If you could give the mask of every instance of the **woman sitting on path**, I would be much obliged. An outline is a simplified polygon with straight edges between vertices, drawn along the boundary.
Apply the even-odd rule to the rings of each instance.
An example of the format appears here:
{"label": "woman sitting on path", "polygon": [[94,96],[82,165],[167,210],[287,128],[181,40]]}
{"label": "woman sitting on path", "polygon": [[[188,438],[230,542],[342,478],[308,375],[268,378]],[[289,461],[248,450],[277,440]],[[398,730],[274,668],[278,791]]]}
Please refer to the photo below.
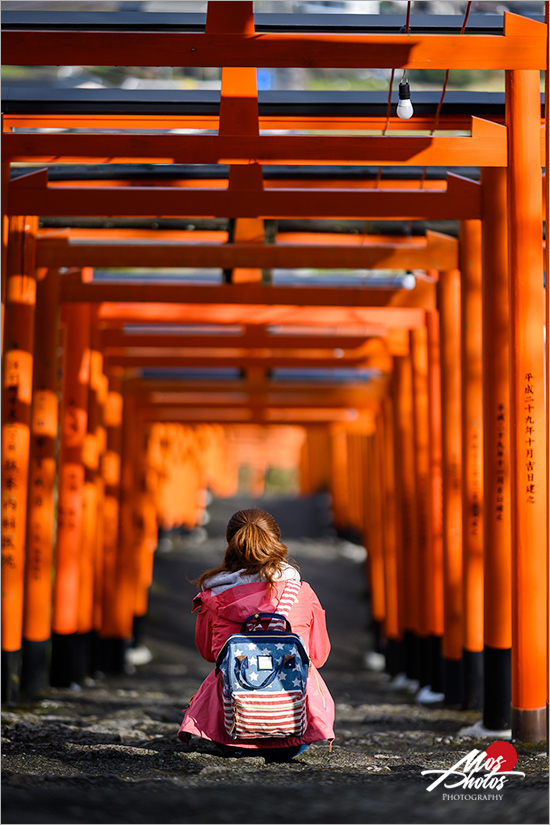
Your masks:
{"label": "woman sitting on path", "polygon": [[334,703],[324,682],[316,670],[326,662],[330,649],[324,611],[310,585],[301,581],[297,568],[286,561],[288,549],[280,540],[280,529],[273,517],[262,509],[248,509],[236,512],[229,521],[226,531],[227,546],[223,562],[217,567],[202,574],[197,581],[200,591],[193,601],[194,610],[198,610],[196,630],[196,644],[201,655],[208,661],[215,662],[229,635],[240,632],[242,623],[255,613],[277,613],[277,606],[286,588],[285,603],[296,599],[285,613],[294,634],[301,637],[310,660],[307,680],[306,705],[307,723],[301,736],[247,738],[232,738],[224,723],[224,706],[221,680],[215,669],[210,673],[191,700],[178,733],[179,738],[188,744],[192,734],[218,743],[226,755],[263,755],[269,758],[289,758],[301,752],[312,742],[333,739]]}

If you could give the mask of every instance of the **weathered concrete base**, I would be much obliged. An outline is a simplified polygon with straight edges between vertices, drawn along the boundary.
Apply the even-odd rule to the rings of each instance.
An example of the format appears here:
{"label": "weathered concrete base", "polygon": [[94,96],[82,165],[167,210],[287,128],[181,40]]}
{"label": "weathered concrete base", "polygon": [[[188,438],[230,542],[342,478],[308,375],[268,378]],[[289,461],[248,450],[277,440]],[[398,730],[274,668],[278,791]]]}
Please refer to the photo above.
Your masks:
{"label": "weathered concrete base", "polygon": [[511,719],[512,721],[512,738],[521,742],[534,743],[544,741],[548,741],[548,714],[547,707],[532,709],[520,709],[512,707]]}

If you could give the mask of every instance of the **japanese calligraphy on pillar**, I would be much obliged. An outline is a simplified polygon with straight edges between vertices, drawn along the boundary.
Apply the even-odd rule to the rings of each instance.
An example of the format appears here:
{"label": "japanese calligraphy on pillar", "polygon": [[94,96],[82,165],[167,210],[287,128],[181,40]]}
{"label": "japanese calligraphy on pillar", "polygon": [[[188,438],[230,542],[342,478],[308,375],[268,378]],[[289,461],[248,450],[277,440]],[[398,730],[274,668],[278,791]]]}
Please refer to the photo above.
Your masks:
{"label": "japanese calligraphy on pillar", "polygon": [[51,563],[53,532],[53,492],[55,477],[54,441],[57,433],[58,417],[58,401],[55,392],[46,390],[40,390],[35,393],[33,405],[32,432],[34,443],[33,455],[30,469],[29,496],[28,569],[31,577],[36,580],[51,575],[50,563]]}
{"label": "japanese calligraphy on pillar", "polygon": [[13,350],[6,354],[4,379],[5,397],[4,421],[2,431],[2,541],[2,569],[15,569],[22,561],[21,554],[23,550],[25,530],[28,463],[29,427],[22,423],[22,415],[21,404],[29,404],[31,396],[32,368],[32,354],[19,350]]}
{"label": "japanese calligraphy on pillar", "polygon": [[535,399],[533,377],[532,373],[526,373],[525,377],[524,396],[525,454],[526,484],[526,499],[527,503],[535,504],[535,495],[536,491],[535,486],[534,434],[535,422]]}
{"label": "japanese calligraphy on pillar", "polygon": [[471,437],[471,445],[472,473],[471,480],[472,484],[471,491],[471,509],[470,530],[471,536],[478,536],[480,531],[481,499],[480,491],[481,489],[481,474],[480,459],[481,455],[479,433],[474,430]]}
{"label": "japanese calligraphy on pillar", "polygon": [[497,406],[496,425],[496,519],[503,522],[504,516],[504,496],[505,474],[506,459],[505,452],[505,427],[506,423],[505,412],[505,405],[501,403]]}

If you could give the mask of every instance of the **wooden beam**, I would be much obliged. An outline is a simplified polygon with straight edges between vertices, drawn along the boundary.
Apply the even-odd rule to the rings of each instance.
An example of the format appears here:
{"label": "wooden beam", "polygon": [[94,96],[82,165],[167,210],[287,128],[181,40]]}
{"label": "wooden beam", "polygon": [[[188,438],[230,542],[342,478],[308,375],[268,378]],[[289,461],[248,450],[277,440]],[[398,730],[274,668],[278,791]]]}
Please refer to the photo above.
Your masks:
{"label": "wooden beam", "polygon": [[308,234],[308,243],[286,243],[284,233],[277,234],[275,245],[226,243],[221,240],[215,243],[193,243],[194,232],[172,233],[178,237],[156,237],[157,231],[145,232],[142,238],[124,240],[116,238],[116,233],[106,229],[105,243],[98,238],[89,239],[75,238],[69,230],[61,235],[39,235],[37,250],[38,266],[142,267],[231,268],[237,267],[284,268],[361,269],[434,269],[443,270],[457,266],[458,244],[456,239],[439,233],[427,232],[425,237],[380,239],[376,236],[360,235],[331,236]]}
{"label": "wooden beam", "polygon": [[231,134],[227,135],[54,133],[4,133],[3,138],[3,153],[6,160],[27,162],[52,163],[68,162],[97,163],[249,164],[251,160],[263,164],[293,164],[308,165],[337,163],[342,165],[427,166],[452,166],[487,167],[507,165],[507,128],[500,124],[472,117],[470,122],[471,136],[338,136],[286,135],[280,136]]}
{"label": "wooden beam", "polygon": [[545,70],[547,64],[546,45],[546,28],[544,24],[505,12],[504,35],[387,35],[328,33],[316,34],[242,33],[139,32],[87,31],[84,36],[80,31],[20,30],[5,30],[2,35],[2,63],[15,65],[58,65],[61,57],[63,65],[152,66],[196,66],[348,68],[471,69],[530,69]]}
{"label": "wooden beam", "polygon": [[270,408],[260,409],[252,409],[174,408],[145,407],[137,410],[137,414],[140,420],[151,421],[202,423],[216,423],[227,424],[236,423],[259,424],[282,424],[300,426],[314,424],[340,422],[357,426],[369,423],[371,409],[367,407],[360,409],[350,408],[274,409]]}
{"label": "wooden beam", "polygon": [[424,324],[425,310],[417,307],[402,308],[396,307],[326,306],[322,308],[307,306],[290,306],[207,304],[156,303],[106,302],[99,305],[98,318],[101,322],[148,323],[203,323],[244,324],[300,324],[316,326],[371,325],[380,332],[395,329],[410,329]]}
{"label": "wooden beam", "polygon": [[[251,307],[274,309],[284,307],[387,307],[395,304],[433,309],[435,298],[435,283],[421,282],[412,290],[357,287],[266,286],[259,284],[235,284],[201,285],[153,283],[108,283],[101,281],[82,282],[80,274],[63,276],[61,283],[61,302],[84,303],[120,302],[127,301],[150,304],[159,303],[222,305],[246,308]],[[163,320],[162,315],[158,315],[158,320]]]}
{"label": "wooden beam", "polygon": [[[220,407],[240,409],[244,407],[301,408],[307,409],[314,408],[356,407],[371,403],[377,399],[381,391],[380,387],[372,387],[368,383],[360,391],[353,394],[333,393],[329,397],[313,389],[308,393],[287,393],[280,396],[273,392],[259,394],[219,392],[185,392],[181,391],[165,392],[147,392],[144,388],[143,392],[136,393],[141,399],[138,403],[159,408],[216,408]],[[244,397],[235,399],[235,394]]]}
{"label": "wooden beam", "polygon": [[182,379],[148,379],[135,375],[124,380],[124,391],[146,399],[149,403],[164,406],[224,406],[317,407],[359,407],[380,397],[387,385],[387,376],[379,376],[367,382],[352,381],[337,386],[330,377],[325,381],[309,381],[305,379],[301,382],[265,380],[260,388],[254,387],[247,377],[234,380]]}
{"label": "wooden beam", "polygon": [[260,366],[266,369],[288,367],[315,369],[320,368],[328,368],[336,370],[347,368],[375,367],[390,371],[391,367],[391,359],[382,360],[378,357],[368,355],[340,358],[331,353],[327,355],[321,355],[314,351],[308,356],[299,351],[292,355],[282,355],[273,350],[260,354],[248,354],[236,355],[220,350],[215,354],[202,355],[186,349],[181,354],[160,352],[161,354],[144,351],[139,353],[131,352],[106,352],[104,358],[105,367],[117,366],[138,368],[187,367],[203,367],[207,368],[226,367],[245,369],[251,367]]}
{"label": "wooden beam", "polygon": [[[91,114],[53,113],[6,113],[3,117],[4,129],[24,128],[87,129],[185,129],[218,130],[220,117],[216,114],[161,114],[108,114],[99,112]],[[386,127],[387,119],[385,115],[344,116],[310,115],[297,112],[296,114],[274,115],[259,115],[259,130],[328,130],[352,132],[357,130],[372,131],[381,131]],[[432,131],[434,116],[412,114],[412,118],[405,121],[392,114],[389,119],[388,132],[403,131]],[[467,114],[441,112],[438,131],[469,131],[471,124],[471,116]],[[498,123],[504,123],[504,116],[490,115],[489,119]]]}
{"label": "wooden beam", "polygon": [[252,217],[275,218],[279,217],[334,218],[375,218],[392,220],[425,219],[439,220],[477,218],[481,217],[481,186],[478,182],[448,174],[446,191],[413,190],[381,190],[359,191],[351,189],[318,189],[310,191],[299,189],[262,190],[233,188],[225,190],[199,188],[180,190],[168,187],[57,187],[48,184],[46,170],[17,178],[10,186],[8,212],[12,215],[20,214],[111,217],[124,216],[159,217]]}
{"label": "wooden beam", "polygon": [[[377,176],[361,177],[347,176],[336,166],[337,177],[333,177],[332,173],[315,176],[303,174],[298,166],[293,177],[267,177],[262,180],[263,189],[274,190],[303,189],[307,191],[323,189],[337,190],[341,189],[366,190],[378,189],[393,190],[410,190],[411,186],[420,187],[420,174],[416,177],[411,176],[407,177],[382,178],[378,181]],[[215,169],[211,174],[200,178],[182,176],[178,177],[152,177],[147,179],[147,185],[152,189],[162,186],[173,189],[208,189],[227,190],[229,182],[229,176],[223,168],[223,174],[215,174]],[[138,185],[140,181],[136,176],[132,175],[130,166],[127,174],[102,179],[85,177],[81,166],[76,166],[76,175],[71,179],[51,181],[51,188],[58,189],[80,187],[84,189],[113,188],[121,188]],[[426,178],[422,184],[422,190],[445,190],[447,185],[445,178]],[[45,168],[31,173],[37,175],[45,175],[48,170]],[[258,165],[249,164],[256,173],[260,170]],[[13,179],[13,185],[18,186],[19,177]],[[162,167],[153,167],[152,172]]]}
{"label": "wooden beam", "polygon": [[342,350],[356,350],[364,345],[370,338],[363,336],[318,335],[271,335],[260,330],[258,336],[248,334],[244,335],[237,335],[153,334],[138,334],[126,333],[119,329],[105,329],[101,331],[101,344],[104,351],[112,348],[147,347],[169,348],[178,347],[188,347],[202,350],[222,347],[255,348],[276,348],[280,350],[288,350],[304,348],[320,350],[337,347]]}

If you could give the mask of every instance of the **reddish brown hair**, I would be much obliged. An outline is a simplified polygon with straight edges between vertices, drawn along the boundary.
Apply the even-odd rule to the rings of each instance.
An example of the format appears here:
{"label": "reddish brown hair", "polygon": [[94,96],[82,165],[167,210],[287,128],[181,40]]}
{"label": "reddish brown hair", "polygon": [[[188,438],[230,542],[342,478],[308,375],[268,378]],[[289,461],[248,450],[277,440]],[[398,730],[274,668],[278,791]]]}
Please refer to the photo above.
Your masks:
{"label": "reddish brown hair", "polygon": [[247,575],[258,575],[272,584],[277,573],[283,562],[287,562],[288,549],[280,540],[280,528],[272,515],[262,509],[248,509],[237,511],[229,520],[226,530],[227,546],[223,562],[217,567],[203,573],[197,580],[199,590],[205,581],[218,573],[244,570]]}

